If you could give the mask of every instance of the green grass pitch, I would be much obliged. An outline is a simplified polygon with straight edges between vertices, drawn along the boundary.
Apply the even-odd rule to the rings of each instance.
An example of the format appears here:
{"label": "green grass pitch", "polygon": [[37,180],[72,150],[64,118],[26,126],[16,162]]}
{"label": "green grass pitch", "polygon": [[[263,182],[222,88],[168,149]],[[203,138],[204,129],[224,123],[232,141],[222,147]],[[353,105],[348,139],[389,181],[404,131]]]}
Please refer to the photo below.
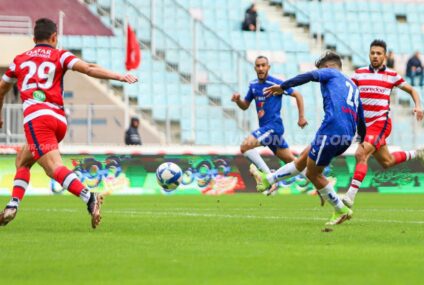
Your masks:
{"label": "green grass pitch", "polygon": [[[16,220],[0,230],[0,284],[345,284],[422,284],[424,257],[424,222],[423,197],[416,195],[393,195],[359,194],[353,219],[345,224],[335,227],[333,232],[322,232],[326,220],[330,217],[331,207],[320,208],[316,197],[296,195],[267,197],[253,194],[240,195],[212,197],[198,196],[145,196],[107,197],[103,210],[103,222],[97,230],[91,230],[88,215],[81,201],[73,197],[28,197],[24,200]],[[8,197],[1,197],[0,204],[6,203]]]}

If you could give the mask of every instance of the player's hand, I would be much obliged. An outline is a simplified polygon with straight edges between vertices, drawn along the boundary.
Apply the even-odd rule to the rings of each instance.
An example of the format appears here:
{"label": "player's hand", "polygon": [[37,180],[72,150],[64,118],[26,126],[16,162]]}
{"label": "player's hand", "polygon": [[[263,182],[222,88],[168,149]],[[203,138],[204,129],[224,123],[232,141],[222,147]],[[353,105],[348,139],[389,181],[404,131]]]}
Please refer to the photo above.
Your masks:
{"label": "player's hand", "polygon": [[232,102],[236,102],[240,101],[240,94],[238,93],[234,93],[232,96],[231,100]]}
{"label": "player's hand", "polygon": [[125,82],[131,84],[136,83],[138,80],[139,79],[135,76],[129,73],[128,73],[124,75],[122,75],[120,80],[121,82]]}
{"label": "player's hand", "polygon": [[308,124],[307,120],[303,117],[299,117],[298,122],[298,126],[302,128],[302,130],[305,126],[309,125]]}
{"label": "player's hand", "polygon": [[284,91],[280,86],[280,85],[277,84],[266,88],[264,88],[263,93],[267,98],[271,96],[275,96],[282,95]]}
{"label": "player's hand", "polygon": [[423,110],[420,108],[414,108],[413,113],[414,111],[417,121],[419,121],[423,120],[424,114],[423,115]]}

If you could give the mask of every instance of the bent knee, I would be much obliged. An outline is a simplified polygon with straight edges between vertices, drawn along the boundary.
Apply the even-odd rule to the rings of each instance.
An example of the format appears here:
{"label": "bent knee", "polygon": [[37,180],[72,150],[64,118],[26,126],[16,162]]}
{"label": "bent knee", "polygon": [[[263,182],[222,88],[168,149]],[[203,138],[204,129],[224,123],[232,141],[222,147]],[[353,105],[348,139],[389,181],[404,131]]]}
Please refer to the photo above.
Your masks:
{"label": "bent knee", "polygon": [[380,161],[380,165],[385,169],[387,169],[394,165],[395,164],[391,161],[389,160],[385,160],[381,162]]}

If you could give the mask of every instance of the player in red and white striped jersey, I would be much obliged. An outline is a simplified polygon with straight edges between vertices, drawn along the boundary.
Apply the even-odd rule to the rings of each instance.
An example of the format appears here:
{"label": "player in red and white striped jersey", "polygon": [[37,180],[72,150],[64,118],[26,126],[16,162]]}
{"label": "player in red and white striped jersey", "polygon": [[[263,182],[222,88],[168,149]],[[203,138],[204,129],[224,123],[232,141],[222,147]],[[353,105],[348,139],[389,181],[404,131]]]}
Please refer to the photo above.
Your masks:
{"label": "player in red and white striped jersey", "polygon": [[67,70],[73,70],[95,78],[117,80],[128,83],[137,83],[137,78],[129,74],[121,75],[107,70],[93,64],[89,64],[75,57],[71,52],[57,49],[57,28],[55,23],[49,19],[43,18],[36,21],[34,29],[34,48],[16,57],[0,81],[0,129],[3,123],[1,113],[4,96],[16,81],[23,104],[24,117],[23,122],[27,143],[18,153],[16,159],[17,172],[15,176],[11,200],[0,214],[0,226],[5,225],[15,218],[20,203],[23,198],[30,179],[30,168],[37,162],[42,166],[48,176],[54,179],[70,192],[79,197],[86,203],[91,217],[92,228],[96,228],[101,219],[100,210],[102,196],[89,192],[74,173],[64,166],[58,148],[58,143],[65,137],[67,125],[63,104],[63,78]]}
{"label": "player in red and white striped jersey", "polygon": [[361,68],[356,71],[352,79],[359,88],[361,98],[367,127],[367,133],[364,143],[360,144],[355,155],[357,163],[352,181],[350,187],[342,201],[348,206],[352,207],[357,192],[367,172],[367,161],[372,154],[382,167],[387,168],[419,156],[424,156],[423,150],[411,151],[402,151],[390,153],[386,144],[386,140],[390,134],[392,126],[391,120],[389,116],[390,104],[390,95],[393,88],[397,87],[410,94],[415,104],[414,112],[417,120],[420,121],[424,118],[419,95],[415,89],[404,81],[404,79],[394,71],[386,67],[384,63],[386,58],[387,47],[385,42],[380,40],[374,40],[370,46],[370,66]]}

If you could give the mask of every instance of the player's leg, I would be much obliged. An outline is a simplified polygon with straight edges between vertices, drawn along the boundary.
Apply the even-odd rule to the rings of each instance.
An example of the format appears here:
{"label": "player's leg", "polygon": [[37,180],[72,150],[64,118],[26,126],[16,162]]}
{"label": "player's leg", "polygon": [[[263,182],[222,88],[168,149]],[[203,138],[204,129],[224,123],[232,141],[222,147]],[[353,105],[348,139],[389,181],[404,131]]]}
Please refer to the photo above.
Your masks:
{"label": "player's leg", "polygon": [[247,158],[262,171],[266,173],[270,173],[271,172],[268,166],[263,159],[256,148],[260,146],[261,146],[261,142],[253,135],[249,135],[242,143],[240,147],[240,150],[243,155]]}
{"label": "player's leg", "polygon": [[10,221],[14,219],[17,213],[18,208],[24,196],[29,183],[30,177],[30,169],[35,162],[36,162],[31,153],[28,145],[24,145],[18,152],[15,160],[16,170],[11,198],[5,208],[0,214],[0,226],[7,225]]}
{"label": "player's leg", "polygon": [[354,174],[350,186],[348,190],[343,198],[343,202],[349,207],[353,206],[356,195],[367,173],[368,169],[368,161],[370,156],[376,151],[375,146],[367,142],[363,142],[365,143],[359,144],[355,154],[356,164]]}
{"label": "player's leg", "polygon": [[256,181],[257,185],[257,191],[262,192],[268,190],[273,184],[279,181],[284,180],[297,175],[305,169],[309,147],[307,147],[301,154],[297,159],[281,167],[273,173],[268,174],[257,171],[251,171]]}
{"label": "player's leg", "polygon": [[84,186],[78,178],[75,173],[70,170],[65,166],[63,164],[61,156],[58,149],[54,149],[44,154],[38,161],[45,171],[47,175],[55,180],[71,193],[78,197],[82,199],[83,202],[87,204],[87,211],[91,214],[92,218],[92,227],[95,228],[99,225],[101,219],[100,208],[103,198],[102,196],[90,192],[89,189]]}
{"label": "player's leg", "polygon": [[416,158],[418,154],[422,151],[420,150],[404,151],[399,151],[391,153],[389,151],[387,145],[384,145],[378,150],[373,154],[376,159],[382,167],[386,169],[396,165],[412,159]]}
{"label": "player's leg", "polygon": [[333,186],[322,173],[325,168],[330,164],[332,159],[344,153],[351,144],[352,137],[345,137],[337,135],[330,136],[318,134],[317,135],[311,145],[311,149],[308,155],[307,166],[307,176],[317,190],[321,197],[323,199],[330,203],[334,208],[334,213],[327,225],[334,225],[342,223],[347,219],[350,219],[353,213],[350,209],[345,206],[334,190]]}
{"label": "player's leg", "polygon": [[334,213],[329,222],[325,223],[328,225],[334,225],[343,223],[346,220],[351,218],[353,213],[350,209],[345,206],[342,201],[334,190],[334,188],[331,184],[322,173],[326,166],[317,165],[315,161],[312,158],[308,157],[307,164],[307,170],[306,174],[308,178],[319,192],[320,196],[332,205],[334,209]]}
{"label": "player's leg", "polygon": [[83,185],[74,172],[73,172],[63,165],[62,159],[58,147],[58,143],[62,140],[66,133],[66,124],[59,120],[52,118],[39,117],[31,121],[24,126],[29,130],[31,143],[30,145],[32,154],[39,164],[44,170],[49,177],[55,180],[71,193],[80,198],[87,204],[87,209],[91,216],[92,227],[96,228],[99,223],[101,218],[100,211],[100,207],[103,197],[97,194],[91,192]]}

